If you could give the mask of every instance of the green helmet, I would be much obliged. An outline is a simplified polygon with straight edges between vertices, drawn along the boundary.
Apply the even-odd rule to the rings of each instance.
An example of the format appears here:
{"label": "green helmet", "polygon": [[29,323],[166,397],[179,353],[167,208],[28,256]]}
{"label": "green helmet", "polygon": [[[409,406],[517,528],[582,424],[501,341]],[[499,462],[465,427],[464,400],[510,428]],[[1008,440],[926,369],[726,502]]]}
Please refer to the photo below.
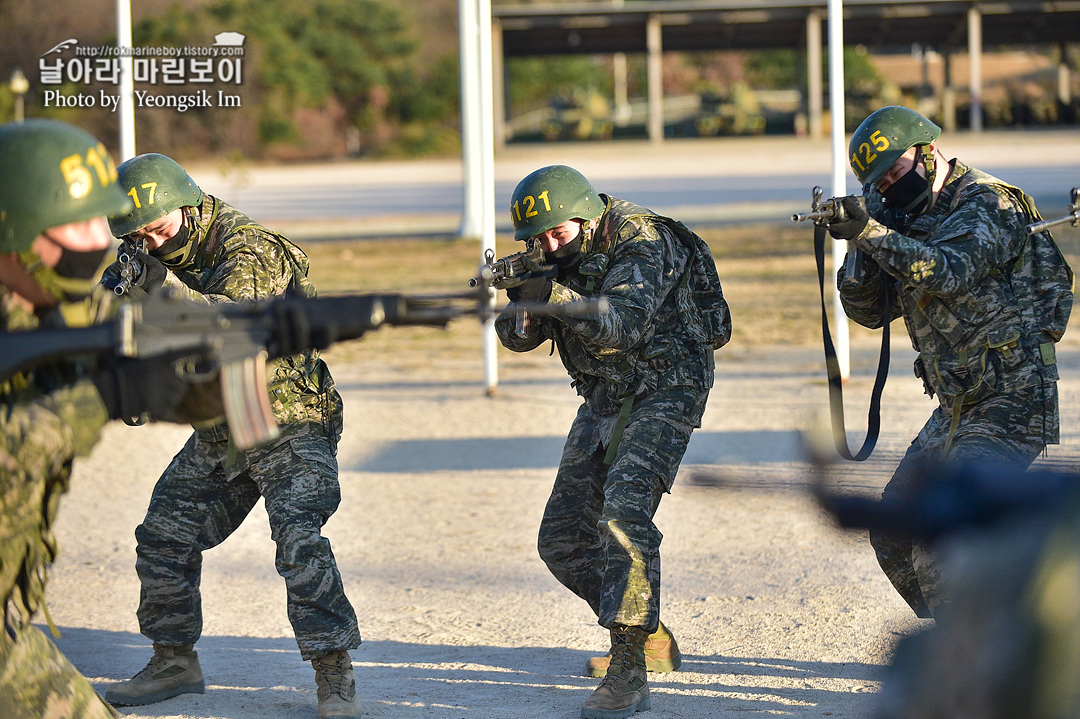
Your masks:
{"label": "green helmet", "polygon": [[926,145],[937,139],[941,132],[941,128],[915,111],[901,106],[888,106],[873,112],[856,128],[849,145],[849,158],[853,171],[862,185],[874,184],[910,148],[917,145]]}
{"label": "green helmet", "polygon": [[591,220],[602,215],[604,204],[590,183],[581,173],[570,167],[562,165],[552,165],[535,171],[520,181],[512,195],[510,211],[516,240],[524,240],[538,235],[571,219]]}
{"label": "green helmet", "polygon": [[104,145],[84,130],[60,121],[43,119],[33,119],[23,122],[12,122],[0,126],[0,252],[23,251],[29,249],[34,239],[47,229],[125,211],[132,205],[117,183],[117,169]]}
{"label": "green helmet", "polygon": [[185,170],[175,161],[164,155],[153,153],[146,153],[127,160],[118,167],[120,187],[135,199],[134,207],[127,212],[110,217],[110,228],[115,237],[123,237],[156,221],[174,211],[183,207],[200,205],[203,199],[203,192]]}

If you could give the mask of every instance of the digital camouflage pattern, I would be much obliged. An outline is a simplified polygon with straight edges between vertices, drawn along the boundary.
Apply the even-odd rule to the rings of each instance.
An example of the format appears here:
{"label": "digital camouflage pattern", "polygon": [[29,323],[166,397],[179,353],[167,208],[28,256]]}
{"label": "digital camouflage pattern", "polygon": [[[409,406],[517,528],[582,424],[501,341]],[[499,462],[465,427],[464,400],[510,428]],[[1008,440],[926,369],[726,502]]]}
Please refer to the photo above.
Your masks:
{"label": "digital camouflage pattern", "polygon": [[[844,307],[850,319],[870,328],[880,327],[885,313],[881,297],[881,283],[889,285],[889,321],[903,315],[917,357],[915,370],[928,394],[938,398],[939,405],[908,452],[955,456],[970,453],[1019,460],[1026,466],[1046,445],[1059,442],[1059,432],[1054,345],[1064,331],[1072,301],[1071,273],[1050,237],[1030,242],[1025,227],[1038,215],[1029,197],[993,177],[953,159],[952,170],[932,209],[912,219],[888,212],[875,188],[870,189],[868,205],[872,217],[853,244],[867,255],[862,282],[839,271],[838,285]],[[879,562],[899,592],[920,616],[931,616],[938,575],[923,547],[877,535],[873,539]],[[884,491],[903,491],[906,479],[903,462]],[[1056,270],[1050,281],[1039,273],[1049,268]]]}
{"label": "digital camouflage pattern", "polygon": [[[314,297],[317,290],[307,277],[308,261],[302,250],[284,237],[261,226],[235,208],[207,193],[199,207],[192,208],[194,253],[177,264],[163,261],[170,269],[164,284],[186,300],[203,303],[254,301],[280,295]],[[282,432],[278,441],[287,441],[291,432],[302,432],[306,422],[330,422],[329,434],[340,435],[339,410],[340,401],[329,373],[316,350],[275,361],[271,364],[268,381],[274,413]],[[209,441],[228,439],[228,425],[222,420],[216,427],[199,429],[200,437]],[[119,264],[115,263],[106,270],[106,278],[119,276]]]}
{"label": "digital camouflage pattern", "polygon": [[98,695],[90,684],[43,633],[28,623],[9,624],[9,629],[14,631],[14,639],[6,631],[0,639],[0,715],[5,719],[41,719],[45,717],[60,719],[112,719],[121,716]]}
{"label": "digital camouflage pattern", "polygon": [[[15,719],[49,716],[85,719],[116,716],[89,683],[30,621],[43,604],[48,569],[60,551],[52,530],[59,508],[61,495],[69,489],[73,458],[90,453],[109,417],[99,394],[89,379],[74,381],[68,368],[43,366],[31,374],[20,374],[0,384],[0,593],[4,618],[0,641],[0,717]],[[33,329],[38,323],[37,316],[16,309],[7,290],[0,286],[0,330]]]}
{"label": "digital camouflage pattern", "polygon": [[604,465],[607,444],[618,415],[597,415],[586,402],[581,405],[566,441],[554,485],[543,515],[538,541],[539,553],[554,576],[564,585],[587,602],[597,616],[599,625],[610,628],[617,625],[642,627],[650,633],[657,630],[660,618],[660,548],[662,534],[652,521],[663,494],[670,490],[694,428],[700,425],[708,394],[708,388],[688,386],[666,388],[646,393],[635,403],[611,466]]}
{"label": "digital camouflage pattern", "polygon": [[220,544],[240,526],[260,497],[264,498],[272,536],[276,544],[275,564],[286,585],[288,613],[302,657],[307,661],[335,650],[356,648],[360,643],[355,614],[345,595],[342,581],[328,540],[321,536],[321,528],[338,507],[340,496],[334,443],[318,430],[285,443],[260,446],[237,455],[235,462],[229,466],[227,441],[206,442],[194,434],[166,470],[154,490],[144,522],[137,528],[138,556],[136,566],[142,586],[138,616],[142,633],[167,647],[194,644],[201,635],[202,621],[199,582],[202,552]]}
{"label": "digital camouflage pattern", "polygon": [[[325,363],[313,351],[274,361],[268,384],[272,408],[281,433],[272,443],[238,454],[230,445],[227,424],[199,428],[159,479],[145,519],[136,531],[139,557],[137,567],[142,587],[139,615],[142,632],[153,641],[170,646],[195,642],[201,629],[198,552],[222,542],[240,523],[260,495],[264,498],[277,548],[276,565],[287,586],[289,617],[305,660],[330,650],[356,648],[360,642],[355,615],[346,597],[328,540],[321,536],[321,527],[337,507],[339,495],[336,449],[342,426],[341,401]],[[155,251],[169,269],[165,284],[189,300],[206,303],[252,301],[279,295],[314,297],[317,291],[307,277],[308,258],[293,242],[259,225],[233,207],[208,194],[193,212],[192,252],[170,258],[168,244]],[[107,272],[115,275],[120,269],[115,264]]]}
{"label": "digital camouflage pattern", "polygon": [[[611,302],[608,314],[584,318],[530,317],[523,337],[516,334],[517,312],[512,305],[496,320],[496,331],[503,345],[514,351],[529,351],[552,339],[579,395],[584,399],[567,438],[555,483],[542,520],[538,543],[540,554],[555,577],[590,605],[602,626],[639,626],[654,632],[659,623],[661,534],[652,521],[662,495],[670,489],[693,429],[699,426],[713,378],[713,347],[723,345],[731,331],[725,304],[715,327],[695,302],[694,291],[699,287],[698,262],[712,264],[711,254],[696,261],[684,227],[634,204],[602,195],[606,209],[592,232],[583,240],[581,263],[555,281],[549,302],[562,303],[602,295]],[[633,398],[630,414],[610,466],[604,463],[625,400]],[[713,309],[719,313],[723,301],[716,278]]]}

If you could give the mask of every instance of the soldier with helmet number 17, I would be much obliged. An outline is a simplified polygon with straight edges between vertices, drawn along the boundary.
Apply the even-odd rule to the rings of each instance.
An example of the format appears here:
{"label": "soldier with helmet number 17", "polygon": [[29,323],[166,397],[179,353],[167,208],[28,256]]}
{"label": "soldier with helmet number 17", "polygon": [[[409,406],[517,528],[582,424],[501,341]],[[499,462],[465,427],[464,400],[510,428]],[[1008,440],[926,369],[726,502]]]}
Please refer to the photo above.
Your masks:
{"label": "soldier with helmet number 17", "polygon": [[[610,654],[589,660],[586,672],[605,679],[582,706],[581,717],[623,718],[651,708],[646,671],[674,671],[681,660],[675,639],[660,621],[660,532],[652,521],[660,500],[671,488],[693,429],[699,426],[713,380],[713,352],[730,338],[730,320],[709,247],[681,223],[624,200],[598,194],[587,179],[573,168],[557,165],[539,169],[521,180],[513,194],[510,209],[516,240],[538,242],[544,251],[544,263],[533,261],[527,272],[497,279],[494,286],[505,290],[511,303],[494,325],[502,343],[512,351],[526,352],[552,339],[582,401],[569,433],[539,531],[538,550],[554,577],[587,602],[610,635]],[[580,318],[548,316],[523,319],[519,304],[566,303],[589,297],[606,297],[610,311],[600,316]]]}
{"label": "soldier with helmet number 17", "polygon": [[[1059,442],[1059,420],[1055,344],[1064,333],[1072,305],[1072,272],[1048,230],[1029,235],[1025,227],[1041,219],[1032,199],[1021,190],[955,159],[947,160],[938,147],[939,126],[907,107],[889,106],[872,113],[855,130],[849,148],[851,167],[863,186],[866,208],[854,197],[837,198],[847,217],[829,225],[832,237],[849,241],[862,258],[841,268],[837,279],[842,303],[850,319],[873,329],[902,316],[918,357],[914,366],[927,394],[938,398],[938,405],[909,448],[882,495],[899,497],[912,490],[926,462],[949,460],[1014,464],[1018,476],[1047,445]],[[944,602],[938,561],[925,544],[885,532],[872,531],[870,539],[884,573],[919,617],[935,617]]]}
{"label": "soldier with helmet number 17", "polygon": [[[341,401],[327,366],[314,350],[272,361],[268,369],[268,389],[279,437],[241,452],[231,444],[228,423],[200,424],[157,481],[144,521],[136,530],[141,595],[138,616],[141,632],[154,642],[154,657],[132,679],[109,686],[105,698],[117,705],[145,705],[186,693],[203,693],[206,687],[194,645],[201,635],[200,574],[202,552],[220,544],[235,531],[262,497],[277,548],[275,566],[285,581],[289,617],[302,657],[315,668],[319,717],[358,718],[361,714],[349,651],[361,644],[355,613],[346,595],[330,544],[320,531],[340,502],[336,449],[342,426]],[[109,219],[113,234],[135,248],[131,267],[119,262],[106,270],[104,283],[136,300],[165,287],[191,301],[208,304],[261,300],[274,296],[314,297],[317,291],[307,276],[308,258],[295,244],[202,190],[179,164],[164,155],[150,153],[131,158],[118,168],[120,186],[134,202],[132,208]]]}

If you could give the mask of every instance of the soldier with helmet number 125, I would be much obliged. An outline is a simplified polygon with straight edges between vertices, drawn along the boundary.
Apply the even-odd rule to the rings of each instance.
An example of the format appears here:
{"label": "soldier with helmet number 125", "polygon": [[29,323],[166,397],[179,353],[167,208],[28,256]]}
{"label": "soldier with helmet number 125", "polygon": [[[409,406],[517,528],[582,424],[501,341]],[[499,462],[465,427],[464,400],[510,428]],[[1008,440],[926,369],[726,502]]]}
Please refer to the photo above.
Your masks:
{"label": "soldier with helmet number 125", "polygon": [[[829,226],[832,237],[849,241],[859,261],[845,263],[837,278],[842,303],[850,319],[873,329],[902,316],[917,354],[915,372],[938,405],[909,448],[882,494],[899,498],[914,490],[928,462],[975,461],[1014,465],[1019,483],[1024,470],[1047,445],[1059,442],[1059,419],[1055,344],[1064,333],[1072,305],[1072,272],[1048,231],[1029,235],[1025,227],[1041,218],[1031,198],[1021,190],[956,159],[948,160],[938,147],[939,126],[907,107],[891,106],[876,110],[858,126],[849,145],[850,165],[864,188],[865,208],[856,196],[838,198],[847,216]],[[944,602],[939,563],[925,544],[888,532],[872,531],[870,538],[883,571],[919,617],[935,617]]]}

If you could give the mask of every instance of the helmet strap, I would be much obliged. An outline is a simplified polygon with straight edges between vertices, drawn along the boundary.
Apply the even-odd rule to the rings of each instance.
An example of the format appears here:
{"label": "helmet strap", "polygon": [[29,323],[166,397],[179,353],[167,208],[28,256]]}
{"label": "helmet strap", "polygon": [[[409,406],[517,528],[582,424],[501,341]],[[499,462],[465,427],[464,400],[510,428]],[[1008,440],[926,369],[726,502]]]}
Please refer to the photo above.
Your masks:
{"label": "helmet strap", "polygon": [[936,199],[936,194],[934,188],[936,176],[936,161],[935,154],[931,145],[927,144],[917,145],[918,159],[923,165],[928,185],[928,189],[929,195],[927,199],[927,206],[926,211],[930,211],[934,206]]}
{"label": "helmet strap", "polygon": [[182,216],[182,221],[180,230],[176,236],[163,244],[159,251],[164,251],[160,254],[152,253],[164,265],[172,269],[181,269],[192,263],[198,244],[197,226],[187,206],[181,208]]}
{"label": "helmet strap", "polygon": [[592,242],[594,233],[598,225],[599,218],[595,218],[590,220],[583,220],[582,224],[581,239],[581,249],[583,253],[590,253],[594,248]]}

